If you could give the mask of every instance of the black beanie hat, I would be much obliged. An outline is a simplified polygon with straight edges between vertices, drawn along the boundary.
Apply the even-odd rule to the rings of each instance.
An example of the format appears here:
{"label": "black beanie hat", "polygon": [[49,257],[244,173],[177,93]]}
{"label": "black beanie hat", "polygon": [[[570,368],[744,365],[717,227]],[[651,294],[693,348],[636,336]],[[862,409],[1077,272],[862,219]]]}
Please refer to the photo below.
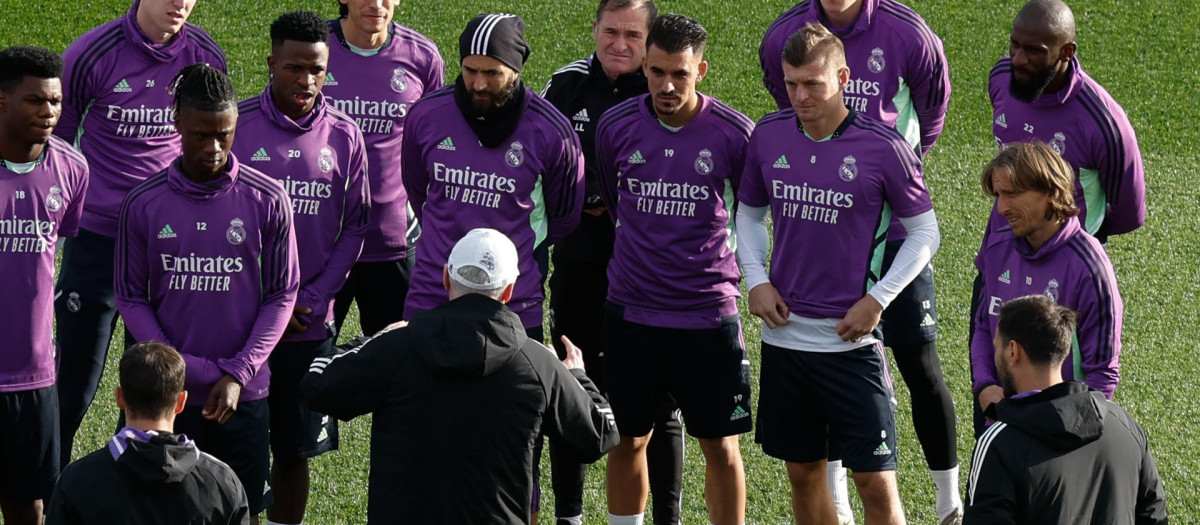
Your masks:
{"label": "black beanie hat", "polygon": [[520,72],[531,51],[524,37],[525,24],[521,16],[509,14],[479,14],[468,23],[459,40],[460,50],[460,63],[467,55],[482,55],[495,58],[514,70]]}

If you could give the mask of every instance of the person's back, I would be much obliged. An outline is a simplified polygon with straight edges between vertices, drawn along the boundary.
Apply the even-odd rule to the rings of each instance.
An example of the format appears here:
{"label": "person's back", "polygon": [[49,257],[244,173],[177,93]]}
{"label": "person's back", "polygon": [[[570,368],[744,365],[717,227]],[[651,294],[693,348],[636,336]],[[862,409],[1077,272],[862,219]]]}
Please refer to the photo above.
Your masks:
{"label": "person's back", "polygon": [[[407,523],[528,523],[532,512],[534,444],[542,433],[559,442],[580,462],[593,462],[617,444],[618,437],[609,409],[581,368],[568,371],[553,352],[527,336],[519,316],[503,303],[511,298],[517,263],[516,248],[505,238],[509,254],[485,251],[468,268],[477,270],[485,266],[512,269],[501,287],[466,293],[450,287],[451,274],[458,264],[460,247],[477,237],[478,228],[457,244],[443,278],[452,300],[435,308],[414,314],[411,325],[386,330],[360,347],[332,358],[317,358],[301,383],[300,393],[313,409],[344,420],[373,412],[368,514],[369,523],[392,523],[400,516]],[[567,361],[581,361],[572,345]],[[486,235],[504,237],[492,229]]]}
{"label": "person's back", "polygon": [[204,525],[249,524],[250,516],[246,492],[233,470],[223,462],[199,450],[192,440],[182,434],[174,434],[175,417],[183,410],[188,397],[184,389],[185,365],[183,357],[173,348],[160,341],[137,343],[124,352],[119,365],[120,384],[115,393],[117,405],[123,412],[126,425],[101,449],[69,465],[59,479],[46,514],[46,523],[54,525],[92,524],[177,524]]}
{"label": "person's back", "polygon": [[973,461],[982,463],[973,471],[970,505],[964,523],[1011,523],[1006,516],[989,512],[988,508],[1001,502],[1015,505],[1016,522],[1024,524],[1056,524],[1068,519],[1073,523],[1165,523],[1165,505],[1147,505],[1156,498],[1162,498],[1162,486],[1148,448],[1146,433],[1123,408],[1105,399],[1104,394],[1078,382],[1064,382],[1031,396],[1005,400],[997,404],[998,421],[981,438]]}
{"label": "person's back", "polygon": [[70,464],[60,477],[53,502],[48,510],[47,524],[183,524],[222,524],[245,523],[248,518],[248,508],[241,484],[228,466],[209,455],[199,451],[193,442],[181,434],[156,433],[139,436],[115,436],[108,445]]}

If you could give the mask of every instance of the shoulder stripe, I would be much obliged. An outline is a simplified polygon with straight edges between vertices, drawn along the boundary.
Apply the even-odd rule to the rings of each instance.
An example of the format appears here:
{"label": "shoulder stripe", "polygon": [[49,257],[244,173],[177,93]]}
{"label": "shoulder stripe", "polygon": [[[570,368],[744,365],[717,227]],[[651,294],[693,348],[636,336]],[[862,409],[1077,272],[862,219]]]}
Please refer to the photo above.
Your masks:
{"label": "shoulder stripe", "polygon": [[605,111],[601,116],[597,124],[595,135],[597,137],[601,136],[601,130],[605,130],[612,125],[613,122],[626,118],[638,111],[638,105],[643,97],[639,96],[628,99]]}
{"label": "shoulder stripe", "polygon": [[197,26],[190,24],[186,24],[190,31],[188,36],[195,39],[198,45],[203,49],[216,56],[223,57],[225,56],[221,48],[211,36]]}
{"label": "shoulder stripe", "polygon": [[757,126],[761,126],[770,123],[782,120],[793,119],[796,117],[793,109],[789,108],[782,110],[776,111],[763,116],[758,122]]}
{"label": "shoulder stripe", "polygon": [[51,135],[50,140],[51,150],[66,157],[70,160],[84,166],[88,166],[86,159],[81,152],[73,148],[71,144],[60,138],[55,135]]}
{"label": "shoulder stripe", "polygon": [[259,96],[256,96],[246,99],[238,103],[237,107],[239,115],[256,111],[261,110],[261,102]]}
{"label": "shoulder stripe", "polygon": [[[130,191],[123,201],[119,211],[118,224],[123,226],[129,223],[127,217],[133,203],[145,195],[167,184],[167,171],[165,169],[150,177]],[[116,259],[115,268],[122,272],[123,278],[115,280],[114,289],[125,295],[131,295],[129,287],[133,280],[129,273],[127,251],[116,251],[115,255]],[[118,232],[118,238],[125,236],[125,228],[120,228]]]}
{"label": "shoulder stripe", "polygon": [[351,117],[338,109],[332,105],[327,105],[325,110],[327,115],[337,120],[343,121],[357,127],[356,121]]}
{"label": "shoulder stripe", "polygon": [[554,72],[555,75],[569,71],[575,71],[584,73],[588,73],[588,59],[580,59],[569,63],[561,67]]}
{"label": "shoulder stripe", "polygon": [[1096,92],[1094,86],[1085,84],[1079,94],[1080,103],[1093,119],[1104,143],[1105,157],[1101,167],[1101,180],[1104,184],[1106,198],[1111,202],[1120,200],[1119,195],[1121,188],[1120,182],[1124,175],[1125,155],[1121,133],[1121,129],[1114,114],[1104,104],[1100,94]]}
{"label": "shoulder stripe", "polygon": [[268,176],[262,173],[244,166],[239,166],[238,182],[242,182],[261,193],[272,197],[278,199],[286,196],[286,192],[279,181]]}
{"label": "shoulder stripe", "polygon": [[748,138],[752,132],[754,127],[753,122],[746,116],[719,102],[713,106],[712,114],[729,123],[744,136]]}
{"label": "shoulder stripe", "polygon": [[783,14],[772,23],[766,31],[766,35],[769,35],[778,29],[779,27],[790,23],[792,19],[810,14],[812,7],[816,4],[816,0],[805,0]]}
{"label": "shoulder stripe", "polygon": [[969,478],[969,493],[968,502],[973,504],[975,491],[983,462],[987,456],[990,446],[998,435],[1007,427],[1006,423],[998,421],[985,431],[978,441],[972,459],[972,466]]}
{"label": "shoulder stripe", "polygon": [[879,11],[889,14],[901,21],[906,23],[916,29],[925,41],[926,46],[934,47],[937,37],[925,21],[916,13],[908,7],[896,2],[886,0],[879,3]]}
{"label": "shoulder stripe", "polygon": [[[1099,329],[1101,334],[1100,345],[1096,350],[1096,357],[1101,361],[1110,360],[1116,353],[1119,342],[1116,330],[1116,320],[1113,314],[1113,306],[1117,299],[1114,288],[1110,285],[1115,281],[1115,276],[1109,274],[1103,260],[1104,255],[1098,253],[1082,235],[1078,235],[1068,241],[1068,246],[1079,258],[1087,268],[1090,285],[1098,303],[1101,307],[1097,309]],[[1074,378],[1081,381],[1085,378]]]}
{"label": "shoulder stripe", "polygon": [[1010,74],[1012,69],[1010,57],[1005,56],[998,61],[997,62],[992,69],[989,75],[989,81],[996,76],[1006,74]]}
{"label": "shoulder stripe", "polygon": [[547,101],[539,96],[534,96],[530,98],[528,108],[545,119],[547,123],[551,124],[558,133],[563,139],[570,140],[576,136],[569,123],[559,110],[552,105]]}
{"label": "shoulder stripe", "polygon": [[411,41],[433,53],[440,57],[440,52],[435,42],[428,37],[413,29],[398,23],[392,22],[395,29],[394,35],[400,36],[407,41]]}
{"label": "shoulder stripe", "polygon": [[80,101],[76,95],[83,92],[86,84],[87,74],[96,64],[102,58],[118,44],[123,38],[123,31],[119,25],[114,25],[97,38],[88,49],[79,58],[73,65],[71,85],[67,87],[70,91],[66,95],[72,99],[80,115],[90,101]]}

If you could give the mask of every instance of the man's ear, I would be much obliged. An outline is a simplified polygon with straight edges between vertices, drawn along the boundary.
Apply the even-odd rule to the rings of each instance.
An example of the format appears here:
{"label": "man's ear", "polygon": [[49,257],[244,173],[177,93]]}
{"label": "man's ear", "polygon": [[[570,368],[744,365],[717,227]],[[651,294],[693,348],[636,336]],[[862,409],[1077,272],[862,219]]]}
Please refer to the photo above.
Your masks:
{"label": "man's ear", "polygon": [[511,283],[505,288],[500,300],[501,303],[507,304],[511,300],[515,286],[515,283]]}
{"label": "man's ear", "polygon": [[1020,343],[1015,340],[1010,340],[1004,350],[1007,359],[1010,367],[1013,367],[1022,364],[1029,359],[1024,348]]}
{"label": "man's ear", "polygon": [[1059,56],[1060,61],[1066,62],[1075,57],[1077,50],[1077,43],[1072,41],[1064,44],[1060,47]]}
{"label": "man's ear", "polygon": [[188,396],[188,392],[184,389],[178,396],[174,410],[174,414],[178,415],[184,410]]}
{"label": "man's ear", "polygon": [[443,265],[443,285],[445,290],[449,291],[451,288],[451,284],[449,272],[448,265]]}
{"label": "man's ear", "polygon": [[708,65],[707,61],[701,61],[698,67],[698,72],[697,83],[701,82],[707,74]]}
{"label": "man's ear", "polygon": [[117,405],[120,410],[127,411],[122,389],[119,385],[115,389],[115,396]]}

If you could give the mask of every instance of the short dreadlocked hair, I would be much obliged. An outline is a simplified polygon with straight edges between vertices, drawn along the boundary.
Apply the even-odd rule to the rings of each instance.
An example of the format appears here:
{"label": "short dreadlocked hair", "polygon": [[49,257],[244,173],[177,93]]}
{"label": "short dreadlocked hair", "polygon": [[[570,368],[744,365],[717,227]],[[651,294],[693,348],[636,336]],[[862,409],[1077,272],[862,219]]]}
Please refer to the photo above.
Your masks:
{"label": "short dreadlocked hair", "polygon": [[190,108],[210,112],[220,112],[236,106],[236,94],[233,86],[229,78],[224,72],[205,63],[197,63],[185,67],[173,80],[174,106],[176,111],[186,108]]}
{"label": "short dreadlocked hair", "polygon": [[273,47],[281,46],[285,40],[307,43],[322,43],[327,41],[329,37],[329,31],[324,21],[314,13],[310,11],[295,11],[280,15],[270,26],[270,35]]}
{"label": "short dreadlocked hair", "polygon": [[63,73],[64,66],[61,56],[47,49],[33,46],[13,46],[0,51],[0,90],[10,92],[28,76],[44,79],[61,78]]}

